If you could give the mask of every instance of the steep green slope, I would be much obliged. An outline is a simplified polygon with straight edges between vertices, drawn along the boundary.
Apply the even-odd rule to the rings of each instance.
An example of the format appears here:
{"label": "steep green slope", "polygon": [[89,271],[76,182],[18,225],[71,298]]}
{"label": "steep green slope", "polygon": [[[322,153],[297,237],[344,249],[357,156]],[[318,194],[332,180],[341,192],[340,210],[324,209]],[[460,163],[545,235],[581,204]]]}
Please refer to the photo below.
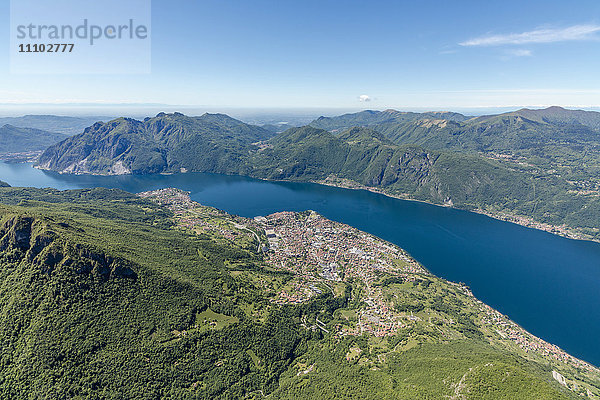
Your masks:
{"label": "steep green slope", "polygon": [[44,150],[49,146],[65,139],[65,135],[58,133],[49,132],[37,129],[16,127],[8,124],[0,127],[0,154],[18,153]]}
{"label": "steep green slope", "polygon": [[304,127],[289,130],[270,141],[271,147],[254,153],[251,163],[254,168],[251,175],[272,179],[320,180],[332,175],[373,186],[392,186],[399,191],[415,192],[421,191],[442,201],[445,194],[437,192],[439,181],[432,170],[432,165],[437,157],[418,147],[397,147],[375,132],[363,129],[354,129],[338,137],[326,131],[310,127]]}
{"label": "steep green slope", "polygon": [[[351,309],[347,295],[324,294],[298,306],[276,306],[257,282],[286,282],[288,275],[262,267],[262,255],[204,233],[194,234],[174,228],[172,212],[160,206],[120,191],[100,189],[62,192],[51,190],[3,188],[0,197],[0,211],[0,397],[8,399],[35,398],[224,398],[384,398],[436,398],[453,395],[468,399],[559,399],[578,398],[551,378],[549,364],[527,360],[508,347],[491,346],[483,332],[469,334],[474,339],[442,339],[434,327],[418,326],[400,332],[384,355],[382,344],[368,334],[343,339],[304,327],[302,321],[322,319],[331,330],[345,307]],[[433,294],[442,289],[467,298],[443,280],[408,286],[411,295],[437,304]],[[476,311],[463,302],[461,307],[442,310],[471,331]],[[349,362],[348,349],[362,349],[362,356]],[[397,279],[381,284],[394,292]]]}
{"label": "steep green slope", "polygon": [[[223,261],[234,259],[251,267],[255,261],[251,254],[222,244],[216,247],[209,241],[188,236],[169,228],[169,213],[150,203],[120,192],[100,190],[66,193],[5,189],[0,195],[11,202],[29,198],[52,199],[53,203],[25,200],[18,206],[2,206],[0,229],[0,333],[2,348],[0,375],[0,398],[178,398],[196,396],[203,398],[240,398],[248,391],[271,388],[294,355],[302,335],[288,317],[274,312],[264,324],[258,325],[246,318],[237,306],[257,295],[251,287],[242,287],[224,270]],[[196,316],[208,308],[241,321],[234,326],[199,334],[185,335],[196,325]],[[263,359],[262,368],[253,368],[248,349]]]}
{"label": "steep green slope", "polygon": [[463,123],[444,120],[422,120],[399,124],[383,124],[373,127],[383,133],[396,143],[404,143],[419,144],[434,149],[448,149],[486,151],[509,151],[516,152],[535,149],[549,145],[565,145],[577,143],[587,143],[592,145],[600,143],[600,134],[592,129],[581,124],[563,125],[558,126],[547,122],[531,120],[519,115],[511,114],[503,114],[496,116],[475,118]]}
{"label": "steep green slope", "polygon": [[501,158],[514,164],[527,163],[572,182],[572,190],[586,192],[591,190],[598,193],[600,187],[600,113],[576,110],[568,110],[557,107],[551,107],[546,109],[536,110],[525,109],[503,114],[479,117],[464,121],[436,118],[402,121],[386,121],[368,126],[382,133],[397,144],[416,144],[432,150],[446,150],[473,153],[483,153],[488,157]]}
{"label": "steep green slope", "polygon": [[536,110],[522,109],[517,111],[468,119],[459,119],[443,113],[427,113],[414,117],[381,118],[386,112],[366,112],[346,115],[313,122],[313,126],[320,126],[325,129],[338,131],[352,123],[356,126],[368,126],[382,133],[397,144],[419,145],[432,150],[447,150],[474,153],[483,153],[496,157],[521,158],[525,161],[545,170],[553,170],[563,178],[573,182],[571,189],[581,191],[600,190],[600,113],[580,110],[569,110],[557,107]]}
{"label": "steep green slope", "polygon": [[[364,124],[383,134],[395,143],[402,145],[418,145],[430,150],[454,153],[455,162],[464,164],[459,154],[466,154],[495,160],[502,170],[509,171],[515,185],[512,194],[492,188],[488,192],[490,199],[481,198],[476,207],[485,210],[493,215],[521,223],[536,225],[535,221],[556,226],[565,224],[570,227],[583,228],[584,237],[598,238],[599,231],[597,222],[600,218],[600,148],[599,113],[551,107],[543,110],[532,110],[524,109],[509,113],[474,118],[464,121],[437,118],[419,119],[400,121],[393,119],[372,124]],[[455,195],[451,198],[455,205],[461,206]],[[361,119],[359,113],[352,119],[359,123]],[[559,229],[563,228],[545,226],[544,229]],[[453,170],[464,170],[457,164]]]}

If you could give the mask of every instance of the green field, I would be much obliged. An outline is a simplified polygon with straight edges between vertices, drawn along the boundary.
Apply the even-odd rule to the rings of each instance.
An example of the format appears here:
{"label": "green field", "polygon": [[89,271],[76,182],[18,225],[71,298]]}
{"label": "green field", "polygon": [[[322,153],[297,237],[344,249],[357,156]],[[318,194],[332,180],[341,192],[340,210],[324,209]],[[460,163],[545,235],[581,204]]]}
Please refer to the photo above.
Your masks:
{"label": "green field", "polygon": [[196,315],[196,324],[200,332],[211,330],[220,330],[227,327],[232,324],[238,323],[239,319],[235,317],[217,313],[213,311],[210,308]]}

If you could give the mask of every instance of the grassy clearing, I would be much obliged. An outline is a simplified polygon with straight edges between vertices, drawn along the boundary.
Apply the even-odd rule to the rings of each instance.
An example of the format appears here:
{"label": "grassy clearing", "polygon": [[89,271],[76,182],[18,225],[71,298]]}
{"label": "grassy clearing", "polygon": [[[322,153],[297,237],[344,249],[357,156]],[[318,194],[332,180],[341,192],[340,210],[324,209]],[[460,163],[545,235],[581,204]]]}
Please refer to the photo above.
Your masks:
{"label": "grassy clearing", "polygon": [[209,308],[201,313],[197,314],[196,323],[200,332],[211,330],[220,330],[232,324],[239,322],[239,318],[217,313],[213,311]]}

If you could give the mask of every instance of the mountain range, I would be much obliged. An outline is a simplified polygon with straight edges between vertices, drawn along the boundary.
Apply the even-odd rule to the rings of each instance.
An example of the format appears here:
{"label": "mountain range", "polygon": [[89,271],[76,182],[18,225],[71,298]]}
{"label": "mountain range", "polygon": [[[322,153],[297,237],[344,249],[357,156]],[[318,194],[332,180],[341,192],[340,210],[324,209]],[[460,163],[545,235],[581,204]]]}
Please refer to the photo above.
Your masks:
{"label": "mountain range", "polygon": [[[422,269],[398,276],[378,270],[372,278],[313,283],[315,296],[296,304],[280,304],[277,299],[298,290],[299,276],[268,263],[279,260],[256,250],[272,245],[256,222],[206,207],[191,204],[183,192],[173,191],[174,208],[166,207],[164,194],[138,196],[117,190],[93,189],[70,191],[7,187],[0,181],[0,363],[0,398],[20,398],[24,393],[41,398],[258,398],[289,399],[332,398],[398,399],[409,398],[569,399],[600,392],[596,369],[543,342],[535,352],[521,346],[537,342],[510,320],[477,301],[466,287],[436,277]],[[243,175],[264,179],[306,181],[378,191],[388,195],[488,213],[495,216],[512,215],[556,227],[564,226],[584,238],[599,240],[600,203],[596,114],[555,108],[472,118],[453,113],[365,112],[318,120],[312,124],[279,132],[239,121],[222,114],[207,114],[197,117],[164,113],[142,120],[123,118],[97,123],[47,148],[38,160],[38,167],[63,173],[124,174],[207,172]],[[347,326],[367,321],[365,289],[381,291],[383,301],[406,319],[395,335],[383,338],[370,335],[337,335]],[[313,212],[290,215],[291,222],[319,218]],[[369,244],[380,240],[358,232]]]}
{"label": "mountain range", "polygon": [[383,111],[367,110],[355,113],[351,113],[333,117],[320,117],[310,123],[310,125],[319,128],[332,131],[333,130],[338,131],[358,126],[366,126],[406,122],[425,119],[432,119],[436,120],[441,119],[451,121],[464,121],[470,118],[459,113],[442,111],[438,112],[427,112],[423,113],[407,112],[403,112],[391,109]]}
{"label": "mountain range", "polygon": [[[335,132],[345,129],[348,119],[358,126],[367,126],[382,133],[396,144],[413,144],[422,146],[432,150],[443,150],[486,153],[498,153],[508,156],[524,157],[542,167],[555,168],[567,162],[570,168],[574,168],[597,179],[600,166],[600,113],[580,110],[569,110],[559,107],[551,107],[538,110],[523,109],[503,114],[470,118],[458,118],[453,115],[443,118],[444,112],[435,117],[430,113],[419,114],[406,118],[404,113],[397,114],[391,111],[360,113],[330,118],[319,118],[310,124],[317,127],[326,126],[328,130]],[[562,174],[568,174],[575,171],[563,169]],[[574,174],[568,179],[576,181],[578,177]]]}
{"label": "mountain range", "polygon": [[551,124],[560,124],[564,125],[575,124],[584,125],[596,129],[600,129],[600,112],[592,111],[566,109],[558,106],[553,106],[543,109],[529,109],[525,108],[515,111],[492,115],[487,115],[478,117],[466,116],[460,113],[445,111],[436,111],[420,113],[412,112],[403,112],[391,109],[382,111],[368,110],[331,117],[320,117],[309,124],[315,127],[330,130],[336,130],[348,128],[354,126],[363,126],[398,123],[419,120],[444,120],[458,122],[482,121],[499,116],[519,116],[533,121]]}
{"label": "mountain range", "polygon": [[[208,114],[198,117],[188,117],[178,113],[158,115],[141,121],[125,118],[95,124],[84,131],[48,148],[39,159],[37,167],[67,173],[109,174],[175,172],[207,172],[243,175],[266,179],[313,181],[352,187],[374,188],[390,195],[479,211],[533,226],[544,223],[546,228],[583,238],[599,238],[600,200],[600,133],[595,127],[600,113],[553,108],[541,110],[521,110],[510,113],[472,118],[453,113],[408,113],[393,111],[368,111],[331,118],[319,118],[308,126],[290,129],[278,134],[234,119],[222,114]],[[313,125],[327,126],[327,130]]]}

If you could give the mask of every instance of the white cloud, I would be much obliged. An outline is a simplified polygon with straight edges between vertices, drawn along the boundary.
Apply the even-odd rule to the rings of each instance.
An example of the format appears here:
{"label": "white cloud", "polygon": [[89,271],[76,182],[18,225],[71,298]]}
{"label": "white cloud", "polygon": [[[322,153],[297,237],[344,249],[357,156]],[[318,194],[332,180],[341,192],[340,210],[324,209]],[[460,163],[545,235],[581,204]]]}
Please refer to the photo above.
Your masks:
{"label": "white cloud", "polygon": [[481,36],[459,43],[462,46],[486,46],[513,45],[537,43],[546,43],[581,40],[591,39],[595,37],[595,33],[600,32],[600,25],[586,24],[582,24],[560,29],[538,29],[531,31],[520,33]]}
{"label": "white cloud", "polygon": [[531,50],[523,49],[511,49],[506,52],[508,56],[517,57],[525,57],[532,56],[532,54]]}
{"label": "white cloud", "polygon": [[369,102],[373,99],[368,95],[364,94],[359,96],[359,101],[364,102]]}

